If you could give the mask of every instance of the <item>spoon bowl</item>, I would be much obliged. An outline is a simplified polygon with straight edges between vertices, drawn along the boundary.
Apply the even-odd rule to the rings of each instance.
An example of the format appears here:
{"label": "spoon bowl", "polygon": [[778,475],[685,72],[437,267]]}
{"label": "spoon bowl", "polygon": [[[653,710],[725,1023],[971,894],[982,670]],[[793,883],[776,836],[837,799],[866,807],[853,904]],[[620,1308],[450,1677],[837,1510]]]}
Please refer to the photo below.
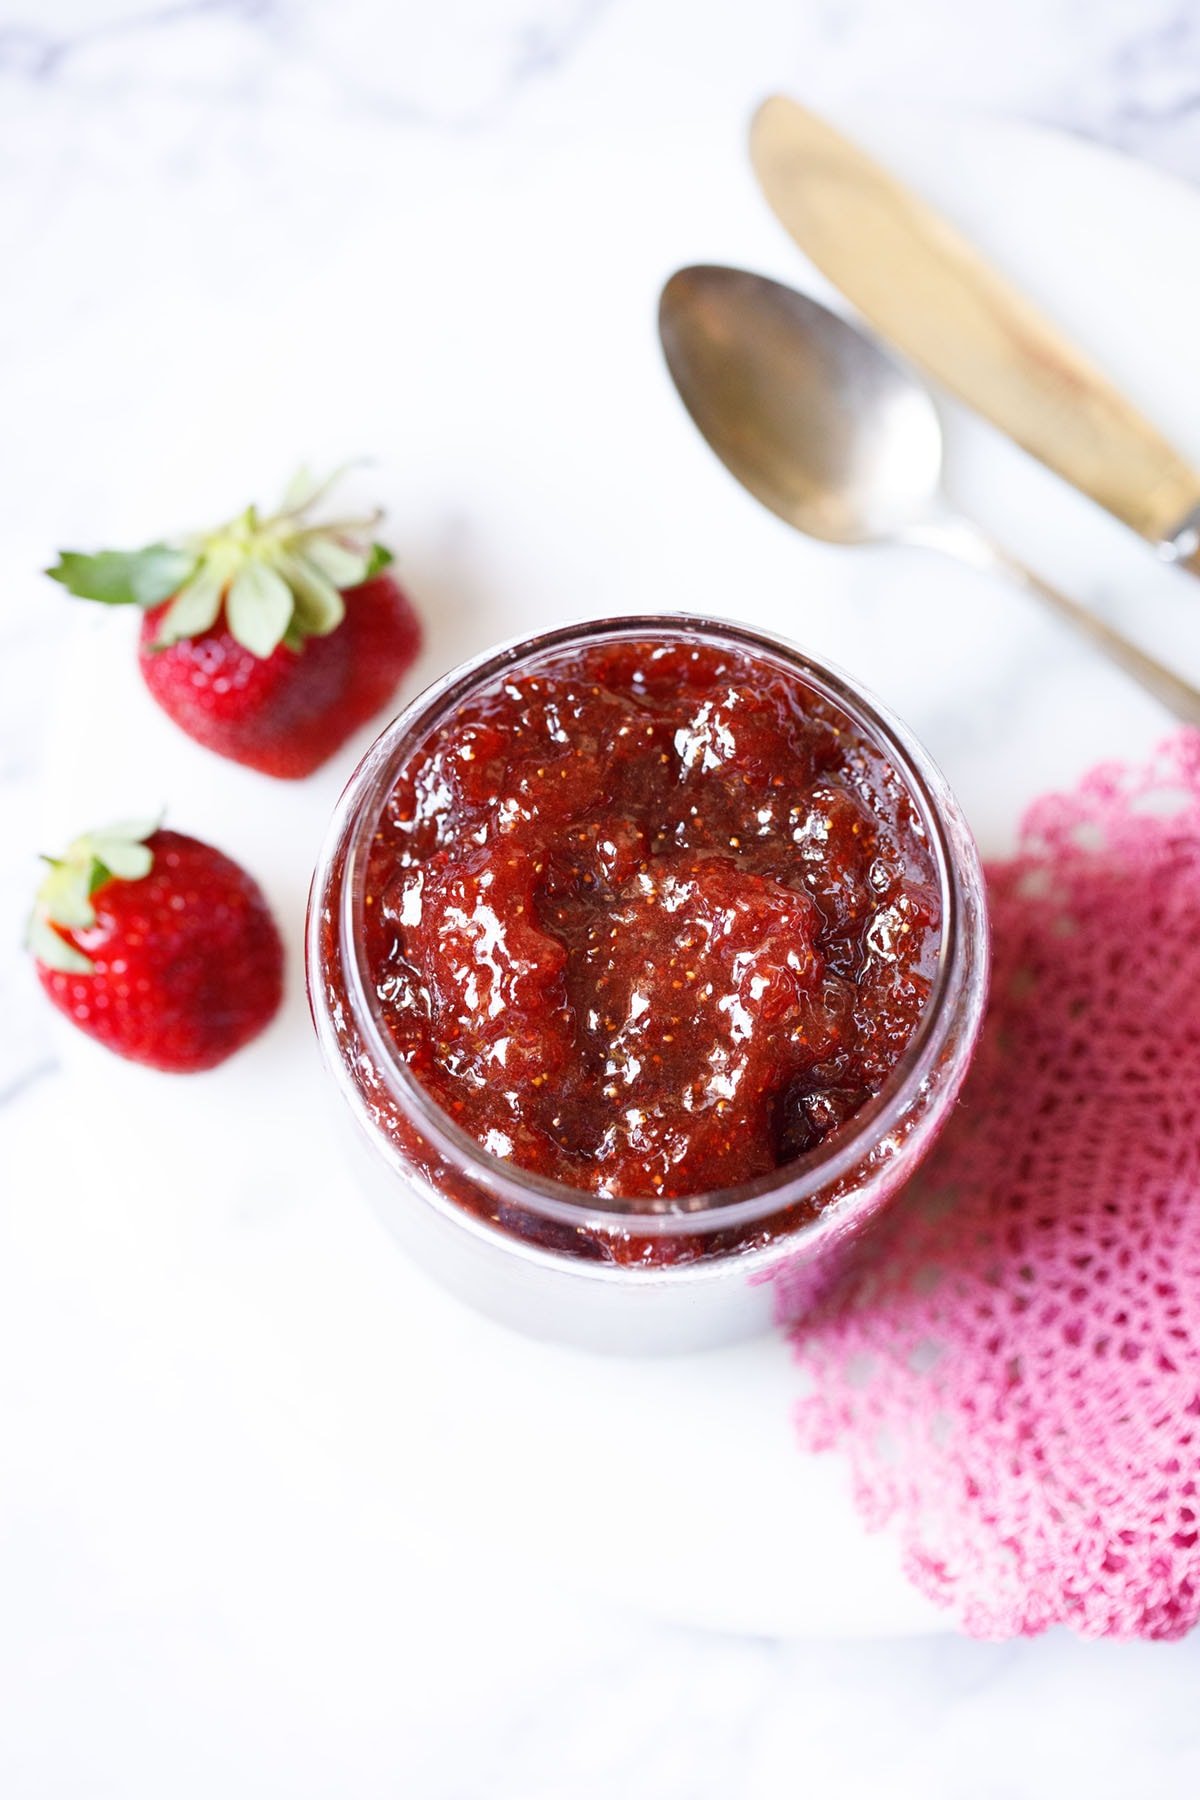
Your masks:
{"label": "spoon bowl", "polygon": [[895,534],[932,507],[940,489],[943,434],[930,394],[877,343],[816,301],[777,282],[737,269],[706,265],[681,269],[668,280],[660,300],[659,328],[668,367],[685,405],[709,446],[752,494],[795,528],[825,541],[857,545]]}

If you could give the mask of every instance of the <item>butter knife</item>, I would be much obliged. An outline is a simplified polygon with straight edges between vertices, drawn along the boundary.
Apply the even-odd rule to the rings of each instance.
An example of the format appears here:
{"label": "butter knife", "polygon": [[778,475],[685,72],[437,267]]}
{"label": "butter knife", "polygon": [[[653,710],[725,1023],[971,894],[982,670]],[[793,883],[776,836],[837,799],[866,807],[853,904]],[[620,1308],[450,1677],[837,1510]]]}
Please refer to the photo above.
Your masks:
{"label": "butter knife", "polygon": [[821,118],[786,97],[775,96],[761,105],[751,129],[751,156],[761,188],[778,218],[811,260],[895,348],[1039,460],[1155,546],[1161,556],[1200,576],[1200,475],[1080,351],[945,220]]}

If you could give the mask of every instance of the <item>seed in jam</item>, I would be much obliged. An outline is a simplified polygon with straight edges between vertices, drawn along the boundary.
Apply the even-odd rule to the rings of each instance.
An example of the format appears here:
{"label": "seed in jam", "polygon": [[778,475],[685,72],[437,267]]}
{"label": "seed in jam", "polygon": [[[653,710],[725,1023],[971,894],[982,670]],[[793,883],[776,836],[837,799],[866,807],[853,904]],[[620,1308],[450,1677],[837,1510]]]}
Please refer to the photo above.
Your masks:
{"label": "seed in jam", "polygon": [[928,839],[908,789],[885,755],[848,716],[781,664],[740,650],[678,641],[616,641],[543,654],[471,696],[406,759],[383,812],[367,859],[366,950],[369,973],[398,1056],[451,1119],[488,1151],[530,1172],[605,1197],[671,1199],[733,1187],[782,1167],[835,1135],[880,1090],[911,1040],[930,992],[940,940],[939,894]]}

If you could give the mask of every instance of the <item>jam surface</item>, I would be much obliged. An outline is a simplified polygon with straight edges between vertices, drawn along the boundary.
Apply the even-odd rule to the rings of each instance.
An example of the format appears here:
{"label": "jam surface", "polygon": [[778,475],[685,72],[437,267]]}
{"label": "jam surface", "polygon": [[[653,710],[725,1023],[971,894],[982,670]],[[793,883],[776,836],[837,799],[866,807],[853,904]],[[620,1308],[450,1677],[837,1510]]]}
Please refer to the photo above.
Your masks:
{"label": "jam surface", "polygon": [[733,647],[668,640],[596,643],[523,662],[468,699],[407,758],[384,809],[367,858],[365,964],[399,1057],[452,1120],[490,1152],[536,1174],[606,1197],[671,1199],[738,1185],[785,1165],[836,1133],[882,1086],[911,1039],[931,988],[941,936],[936,868],[919,815],[899,772],[852,721],[784,665]]}

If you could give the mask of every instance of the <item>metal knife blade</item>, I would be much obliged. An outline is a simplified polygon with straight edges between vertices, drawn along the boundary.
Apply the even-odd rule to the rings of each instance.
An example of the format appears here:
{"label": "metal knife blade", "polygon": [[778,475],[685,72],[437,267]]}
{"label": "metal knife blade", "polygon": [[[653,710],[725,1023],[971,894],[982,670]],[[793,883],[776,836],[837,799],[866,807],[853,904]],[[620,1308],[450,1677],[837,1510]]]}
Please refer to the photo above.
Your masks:
{"label": "metal knife blade", "polygon": [[937,381],[1042,462],[1156,546],[1162,556],[1200,574],[1200,475],[1081,352],[947,222],[827,123],[787,97],[768,98],[753,119],[750,154],[761,187],[774,212],[806,254],[886,339]]}

